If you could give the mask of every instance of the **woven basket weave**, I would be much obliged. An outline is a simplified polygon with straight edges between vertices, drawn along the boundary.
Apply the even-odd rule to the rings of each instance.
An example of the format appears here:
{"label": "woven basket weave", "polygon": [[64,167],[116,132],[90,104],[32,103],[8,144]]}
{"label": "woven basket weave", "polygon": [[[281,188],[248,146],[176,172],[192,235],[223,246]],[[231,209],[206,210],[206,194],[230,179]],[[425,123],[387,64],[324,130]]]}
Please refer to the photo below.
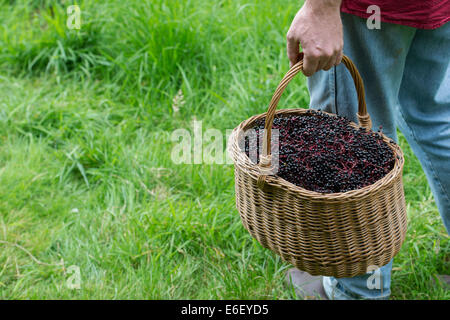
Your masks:
{"label": "woven basket weave", "polygon": [[[406,212],[402,178],[404,159],[402,151],[396,144],[390,143],[390,139],[383,135],[383,138],[393,151],[395,158],[394,168],[386,175],[373,184],[360,189],[342,193],[322,194],[299,187],[279,177],[273,173],[271,166],[271,129],[275,115],[302,115],[307,109],[288,109],[276,111],[277,105],[283,91],[292,78],[302,69],[303,64],[301,60],[289,70],[275,91],[267,112],[253,117],[243,122],[233,130],[229,142],[229,151],[235,165],[235,181],[236,203],[243,225],[258,242],[298,268],[311,274],[339,277],[351,277],[367,273],[369,266],[380,267],[388,263],[398,252],[404,240],[407,226]],[[255,121],[265,117],[265,126],[262,153],[258,164],[253,163],[241,148],[245,131],[255,126]],[[355,128],[363,127],[371,129],[371,121],[366,109],[363,83],[358,71],[350,59],[344,55],[343,61],[353,78],[358,97],[358,114],[359,125],[351,123]]]}

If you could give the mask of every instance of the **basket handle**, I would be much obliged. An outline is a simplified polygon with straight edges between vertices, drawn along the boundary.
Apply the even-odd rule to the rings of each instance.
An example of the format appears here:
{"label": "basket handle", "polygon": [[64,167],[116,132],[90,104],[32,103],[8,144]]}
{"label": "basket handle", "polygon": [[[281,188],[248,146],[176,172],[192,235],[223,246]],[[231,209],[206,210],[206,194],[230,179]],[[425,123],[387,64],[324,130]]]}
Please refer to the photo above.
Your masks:
{"label": "basket handle", "polygon": [[[284,90],[288,84],[303,68],[303,58],[293,66],[290,69],[283,78],[277,88],[272,98],[266,114],[262,152],[259,165],[261,168],[265,169],[271,166],[271,132],[275,113],[279,101]],[[371,129],[371,120],[366,107],[364,87],[362,79],[356,67],[349,57],[344,55],[342,61],[349,71],[353,79],[358,98],[358,110],[357,115],[360,126]],[[258,178],[258,184],[261,188],[265,179],[265,173]]]}

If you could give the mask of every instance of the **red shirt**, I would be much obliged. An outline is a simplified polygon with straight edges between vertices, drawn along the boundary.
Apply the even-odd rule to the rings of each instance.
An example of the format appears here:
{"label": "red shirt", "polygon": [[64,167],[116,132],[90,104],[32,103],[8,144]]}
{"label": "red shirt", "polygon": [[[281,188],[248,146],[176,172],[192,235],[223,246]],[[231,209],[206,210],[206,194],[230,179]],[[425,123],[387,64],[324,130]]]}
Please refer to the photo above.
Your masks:
{"label": "red shirt", "polygon": [[342,0],[341,11],[347,13],[356,15],[365,18],[367,18],[374,14],[372,10],[367,13],[367,8],[372,5],[377,5],[380,9],[381,21],[391,23],[404,25],[424,29],[434,29],[439,27],[450,20],[450,0]]}

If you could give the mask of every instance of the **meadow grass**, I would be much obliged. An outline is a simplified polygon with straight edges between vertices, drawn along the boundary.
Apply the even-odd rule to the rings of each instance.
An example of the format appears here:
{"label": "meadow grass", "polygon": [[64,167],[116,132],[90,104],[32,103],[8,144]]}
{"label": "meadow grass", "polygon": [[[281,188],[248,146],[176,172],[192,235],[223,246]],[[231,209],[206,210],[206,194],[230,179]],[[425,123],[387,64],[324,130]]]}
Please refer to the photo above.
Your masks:
{"label": "meadow grass", "polygon": [[[285,50],[285,33],[300,4],[282,1],[162,1],[78,1],[82,11],[82,26],[80,31],[67,29],[65,8],[73,2],[42,0],[0,0],[0,299],[294,299],[296,295],[283,287],[284,272],[290,266],[254,241],[242,225],[234,203],[234,178],[232,165],[177,165],[170,159],[174,144],[170,134],[177,128],[191,128],[193,119],[203,120],[203,130],[214,127],[224,133],[252,115],[264,112],[272,93],[288,66]],[[449,241],[419,163],[401,135],[400,142],[406,156],[404,179],[408,209],[409,227],[406,241],[393,264],[392,299],[450,299],[450,292],[434,283],[435,274],[450,274]],[[281,105],[293,107],[307,106],[309,101],[304,78],[298,77],[285,92]],[[70,289],[67,285],[71,265],[81,268],[81,289]],[[178,106],[174,106],[174,98],[178,93]]]}

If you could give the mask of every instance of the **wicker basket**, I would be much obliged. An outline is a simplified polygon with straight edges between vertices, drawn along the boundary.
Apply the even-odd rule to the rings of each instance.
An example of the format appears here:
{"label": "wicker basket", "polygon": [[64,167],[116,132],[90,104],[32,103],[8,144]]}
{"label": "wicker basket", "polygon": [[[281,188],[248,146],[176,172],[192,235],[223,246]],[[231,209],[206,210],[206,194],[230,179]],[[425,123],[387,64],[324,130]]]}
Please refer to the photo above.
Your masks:
{"label": "wicker basket", "polygon": [[[401,149],[395,144],[389,143],[390,139],[383,135],[384,139],[394,152],[396,160],[393,168],[389,173],[372,185],[363,188],[342,193],[322,194],[301,188],[273,174],[271,166],[271,128],[275,114],[282,115],[304,114],[307,109],[288,109],[276,111],[277,105],[283,91],[292,78],[302,69],[303,64],[301,60],[289,70],[274,93],[267,112],[253,117],[241,123],[232,133],[229,141],[230,153],[235,165],[235,178],[236,204],[244,226],[261,245],[271,250],[296,267],[313,275],[322,275],[338,277],[351,277],[367,273],[369,266],[382,266],[388,263],[398,252],[404,240],[407,226],[406,212],[402,176],[404,158]],[[262,153],[258,164],[253,163],[240,147],[245,131],[254,126],[255,121],[266,116]],[[353,78],[358,96],[358,118],[360,125],[352,123],[355,128],[363,127],[371,129],[371,121],[366,109],[363,83],[358,71],[350,59],[344,56],[343,61]]]}

